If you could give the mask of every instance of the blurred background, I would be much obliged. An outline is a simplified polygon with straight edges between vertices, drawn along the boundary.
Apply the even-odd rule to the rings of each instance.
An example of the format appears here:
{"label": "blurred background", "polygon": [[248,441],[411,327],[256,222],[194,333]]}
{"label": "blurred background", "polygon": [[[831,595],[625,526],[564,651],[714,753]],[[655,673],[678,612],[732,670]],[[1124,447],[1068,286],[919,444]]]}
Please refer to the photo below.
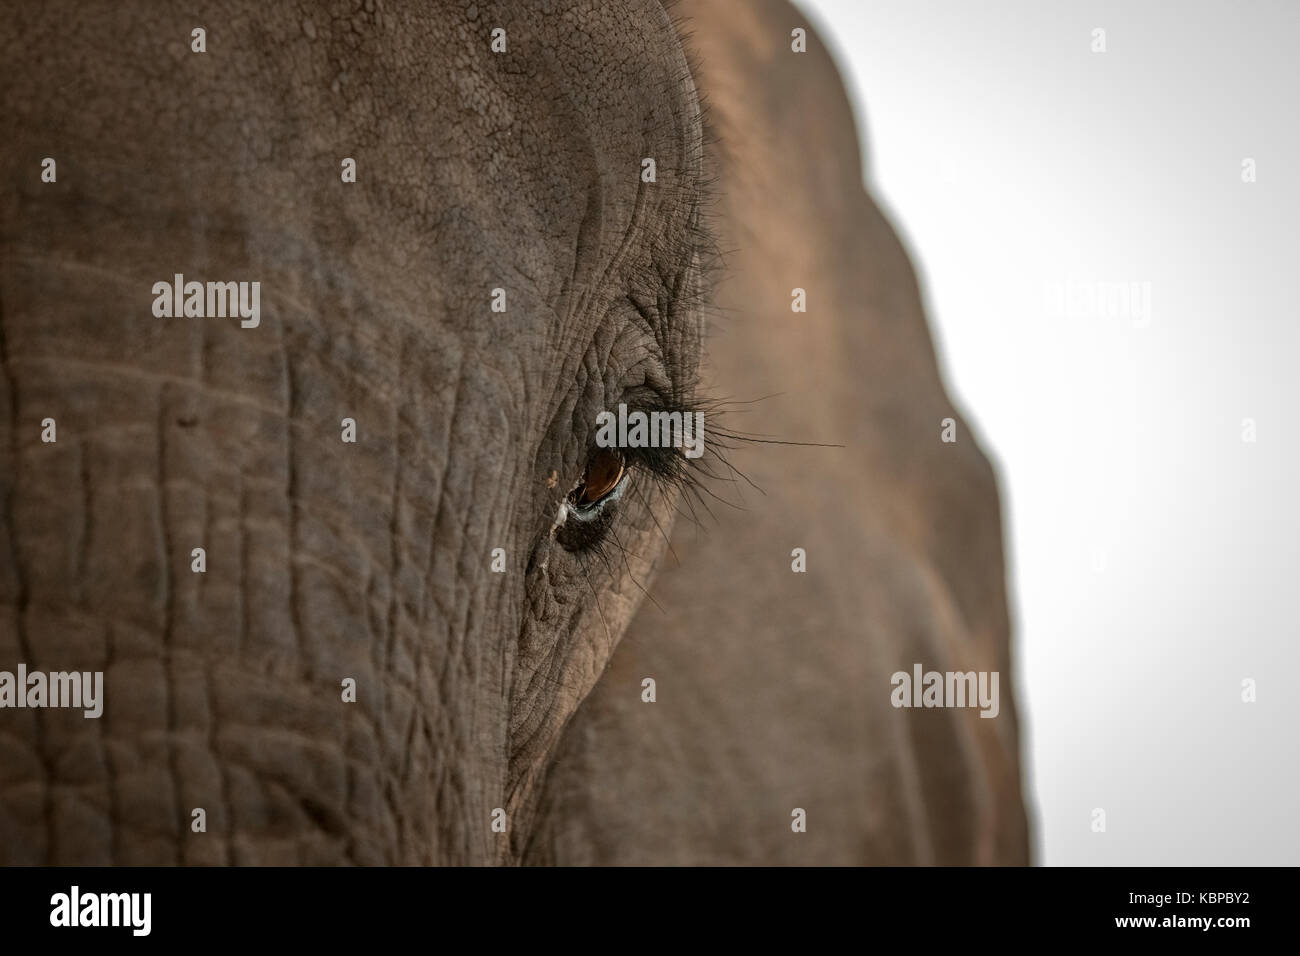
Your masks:
{"label": "blurred background", "polygon": [[[908,247],[916,266],[950,393],[971,422],[1000,474],[1035,860],[1045,864],[1300,864],[1300,826],[1295,811],[1300,722],[1300,634],[1296,624],[1299,510],[1297,254],[1300,250],[1300,122],[1300,4],[1281,2],[968,2],[964,0],[801,0],[801,7],[833,52],[855,103],[867,181]],[[1093,809],[1105,809],[1106,832],[1092,832]],[[1255,681],[1256,702],[1243,702],[1243,680]]]}

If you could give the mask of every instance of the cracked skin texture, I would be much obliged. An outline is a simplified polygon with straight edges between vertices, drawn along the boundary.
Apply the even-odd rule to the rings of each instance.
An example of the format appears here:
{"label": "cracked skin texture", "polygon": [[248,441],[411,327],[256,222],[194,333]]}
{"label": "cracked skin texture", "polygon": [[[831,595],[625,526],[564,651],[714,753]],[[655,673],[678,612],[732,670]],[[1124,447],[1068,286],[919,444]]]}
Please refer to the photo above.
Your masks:
{"label": "cracked skin texture", "polygon": [[[815,39],[803,60],[779,58],[794,13],[781,5],[682,4],[686,41],[657,3],[405,4],[359,1],[321,4],[212,3],[196,16],[164,4],[45,4],[0,23],[0,176],[0,668],[104,670],[104,717],[57,710],[0,710],[0,863],[224,864],[1012,860],[1024,854],[995,483],[972,443],[939,447],[936,422],[949,413],[906,258],[858,183],[856,149],[838,77]],[[628,562],[581,563],[548,536],[560,499],[582,473],[590,422],[628,384],[692,381],[701,357],[697,313],[647,331],[629,317],[626,294],[691,268],[690,197],[706,174],[718,174],[717,228],[732,255],[701,380],[720,394],[796,394],[764,408],[763,431],[848,445],[814,464],[806,449],[748,449],[739,464],[769,492],[759,511],[672,533],[682,570],[667,569],[654,588],[666,614],[638,605],[662,558],[675,497],[638,496],[618,518]],[[915,660],[1003,668],[1002,718],[891,710],[884,675]],[[180,271],[189,279],[261,281],[262,326],[217,319],[155,320],[150,287]],[[704,86],[727,151],[701,157],[695,82]],[[791,286],[810,288],[810,313],[789,326]],[[796,543],[809,549],[809,574],[791,576],[787,554]],[[640,704],[640,677],[659,677],[660,704]],[[809,808],[809,834],[789,834],[790,807]],[[657,157],[656,189],[637,180],[642,156]],[[508,810],[509,834],[490,832],[492,808]],[[495,25],[508,30],[506,55],[487,48]],[[357,420],[357,444],[339,442],[341,418]],[[193,27],[207,29],[207,54],[189,52]],[[58,182],[39,182],[43,157],[57,159]],[[190,572],[191,548],[206,548],[207,573]],[[357,159],[357,183],[339,181],[342,158]],[[58,443],[40,442],[43,418],[57,419]],[[507,289],[508,312],[488,311],[495,287]],[[357,680],[357,703],[341,703],[342,678]],[[507,573],[489,571],[494,547],[506,549]],[[207,832],[189,829],[195,807],[205,808]]]}

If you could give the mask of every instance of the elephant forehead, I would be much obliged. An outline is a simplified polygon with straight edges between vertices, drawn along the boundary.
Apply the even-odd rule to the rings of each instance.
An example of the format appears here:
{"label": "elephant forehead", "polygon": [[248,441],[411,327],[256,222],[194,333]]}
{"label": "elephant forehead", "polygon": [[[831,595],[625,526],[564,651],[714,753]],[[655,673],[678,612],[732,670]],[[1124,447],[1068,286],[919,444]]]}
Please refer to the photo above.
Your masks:
{"label": "elephant forehead", "polygon": [[[360,269],[395,266],[421,302],[470,300],[478,291],[455,284],[468,278],[499,278],[513,268],[552,300],[572,274],[573,250],[596,205],[601,237],[613,242],[629,230],[643,158],[657,159],[657,189],[642,196],[646,206],[661,208],[690,176],[698,142],[693,85],[672,25],[657,0],[476,4],[436,2],[390,8],[344,0],[307,6],[241,0],[202,25],[187,11],[133,0],[90,10],[65,0],[50,0],[11,26],[20,35],[3,90],[0,123],[8,141],[76,157],[80,168],[72,185],[123,214],[178,218],[233,232],[277,232],[348,252],[345,265]],[[355,183],[340,182],[340,164],[347,158],[356,163]],[[206,53],[190,52],[191,34],[205,30]],[[63,35],[70,17],[83,29]],[[140,170],[148,169],[148,189],[140,189]]]}
{"label": "elephant forehead", "polygon": [[[409,339],[413,356],[456,348],[471,354],[497,353],[510,377],[544,374],[548,354],[590,339],[610,299],[623,292],[627,275],[681,251],[698,171],[699,121],[692,82],[672,24],[657,0],[475,4],[433,2],[396,7],[343,0],[315,5],[272,5],[240,0],[201,25],[186,10],[131,0],[88,10],[65,0],[50,0],[14,24],[16,57],[0,95],[0,137],[13,146],[5,158],[6,180],[15,184],[5,225],[37,254],[54,253],[106,274],[261,280],[269,327],[289,316],[304,335],[334,342],[339,350],[388,350]],[[16,158],[50,153],[60,156],[61,190],[40,192]],[[130,337],[157,333],[151,315],[125,312]],[[44,247],[48,223],[63,223],[58,249]],[[206,30],[206,53],[192,53],[189,38],[199,26]],[[640,177],[646,159],[655,159],[655,182]],[[354,182],[339,174],[353,162]],[[83,28],[64,35],[67,21]]]}
{"label": "elephant forehead", "polygon": [[467,47],[448,78],[449,98],[439,104],[429,131],[435,142],[425,173],[435,208],[443,211],[433,236],[437,263],[464,270],[457,288],[514,287],[526,296],[580,321],[591,318],[559,304],[567,293],[613,291],[626,273],[645,266],[648,260],[680,253],[693,194],[700,177],[700,125],[694,88],[672,25],[657,2],[646,3],[546,5],[511,14],[510,53],[495,55],[485,43]]}

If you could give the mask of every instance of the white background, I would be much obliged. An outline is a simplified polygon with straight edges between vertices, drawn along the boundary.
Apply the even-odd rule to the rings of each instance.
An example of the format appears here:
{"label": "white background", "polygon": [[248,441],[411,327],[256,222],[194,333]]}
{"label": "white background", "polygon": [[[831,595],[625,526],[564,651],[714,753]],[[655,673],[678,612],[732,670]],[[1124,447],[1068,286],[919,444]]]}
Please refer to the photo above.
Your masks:
{"label": "white background", "polygon": [[[1049,864],[1300,864],[1296,795],[1300,723],[1300,629],[1296,628],[1300,468],[1295,449],[1300,347],[1295,294],[1300,274],[1300,79],[1300,3],[1133,3],[804,0],[802,7],[831,47],[855,102],[868,182],[913,254],[950,390],[999,469],[1004,499],[1030,807],[1038,862]],[[1151,320],[1052,308],[1044,289],[1070,281],[1151,283]],[[1243,678],[1257,681],[1258,702],[1241,702]],[[1245,157],[1257,160],[1257,183],[1241,182]],[[1106,833],[1091,832],[1093,808],[1106,811]],[[1096,27],[1105,29],[1106,53],[1090,52]],[[1257,441],[1242,441],[1245,418],[1256,421]]]}

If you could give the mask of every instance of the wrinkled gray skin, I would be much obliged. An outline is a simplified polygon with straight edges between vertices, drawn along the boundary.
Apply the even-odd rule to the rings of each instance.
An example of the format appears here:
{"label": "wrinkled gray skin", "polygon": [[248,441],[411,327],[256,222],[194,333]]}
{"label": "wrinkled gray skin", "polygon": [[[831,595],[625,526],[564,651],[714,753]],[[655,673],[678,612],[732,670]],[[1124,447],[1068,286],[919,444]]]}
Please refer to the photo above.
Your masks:
{"label": "wrinkled gray skin", "polygon": [[[668,15],[655,0],[534,4],[266,4],[232,0],[194,16],[156,4],[42,4],[1,24],[3,181],[0,251],[1,402],[0,669],[105,670],[104,717],[54,710],[0,710],[0,863],[1020,862],[1026,857],[996,485],[964,425],[954,446],[939,443],[940,419],[956,416],[939,380],[912,272],[890,229],[862,190],[855,133],[838,76],[815,36],[804,56],[789,53],[789,30],[804,21],[783,3],[684,3]],[[733,428],[845,448],[743,447],[731,459],[766,491],[672,531],[679,498],[634,474],[617,510],[608,560],[569,550],[555,534],[561,501],[583,474],[596,413],[640,385],[689,395],[698,379],[701,397],[768,398],[726,421]],[[936,669],[1001,669],[1002,715],[892,709],[888,675],[916,661]],[[262,326],[243,330],[234,319],[155,319],[150,287],[178,272],[199,280],[260,280]],[[703,179],[715,180],[710,211],[724,259],[712,310],[696,307],[702,246],[690,226]],[[702,149],[701,88],[720,143]],[[789,312],[792,287],[808,289],[808,314]],[[644,319],[629,301],[668,301],[676,301]],[[807,549],[808,573],[790,573],[791,548]],[[207,28],[207,54],[189,52],[193,27]],[[507,53],[489,51],[492,27],[507,28]],[[39,182],[43,157],[57,159],[58,183]],[[357,159],[358,182],[340,182],[342,158]],[[656,157],[657,183],[639,181],[644,156]],[[808,832],[791,833],[792,808],[807,809]],[[192,548],[207,549],[207,573],[190,571]],[[656,678],[658,702],[641,702],[642,678]],[[507,289],[507,313],[489,310],[495,287]],[[57,443],[40,442],[45,417],[57,419]],[[357,420],[358,442],[339,440],[345,417]],[[491,572],[493,548],[505,549],[506,573]],[[506,810],[507,834],[489,826],[496,807]],[[356,703],[340,699],[346,677],[356,679]],[[208,832],[190,830],[201,806]]]}

